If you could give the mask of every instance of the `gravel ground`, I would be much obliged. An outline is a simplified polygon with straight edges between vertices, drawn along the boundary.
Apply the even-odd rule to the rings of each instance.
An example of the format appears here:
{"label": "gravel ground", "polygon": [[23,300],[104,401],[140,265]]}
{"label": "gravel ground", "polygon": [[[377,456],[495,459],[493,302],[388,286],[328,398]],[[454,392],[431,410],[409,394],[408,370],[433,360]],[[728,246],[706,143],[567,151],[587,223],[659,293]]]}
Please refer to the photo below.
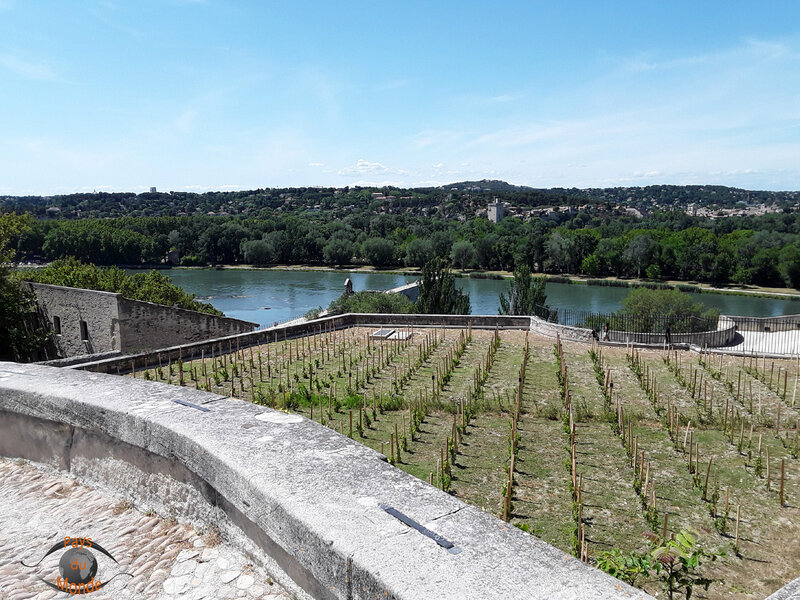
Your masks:
{"label": "gravel ground", "polygon": [[285,599],[292,598],[260,568],[250,563],[244,555],[220,542],[214,529],[201,530],[149,513],[143,513],[103,492],[79,484],[69,477],[26,462],[0,458],[0,599],[17,600],[32,598],[43,600],[66,595],[47,586],[41,579],[55,583],[63,548],[48,556],[36,567],[28,568],[20,563],[35,564],[44,556],[47,550],[66,536],[90,538],[105,549],[117,560],[118,565],[95,549],[91,550],[98,563],[97,580],[110,583],[89,595],[95,600],[113,599],[118,600],[137,599],[192,600],[226,598]]}

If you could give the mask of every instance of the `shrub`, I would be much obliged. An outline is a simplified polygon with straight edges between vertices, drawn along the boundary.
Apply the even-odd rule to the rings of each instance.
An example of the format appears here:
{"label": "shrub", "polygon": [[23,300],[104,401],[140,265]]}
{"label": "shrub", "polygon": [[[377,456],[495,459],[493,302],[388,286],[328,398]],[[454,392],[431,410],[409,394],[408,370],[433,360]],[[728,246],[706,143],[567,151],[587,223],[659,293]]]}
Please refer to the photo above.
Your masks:
{"label": "shrub", "polygon": [[224,314],[209,304],[197,301],[194,294],[189,294],[174,284],[168,276],[153,270],[146,272],[129,275],[117,267],[98,267],[91,263],[85,264],[71,257],[55,261],[47,267],[31,271],[21,272],[20,277],[26,280],[40,283],[120,293],[127,298],[187,309],[220,316]]}
{"label": "shrub", "polygon": [[403,294],[388,294],[381,292],[373,292],[363,291],[347,295],[342,295],[331,303],[328,308],[329,314],[341,314],[350,312],[359,313],[381,313],[385,314],[412,313],[415,305]]}

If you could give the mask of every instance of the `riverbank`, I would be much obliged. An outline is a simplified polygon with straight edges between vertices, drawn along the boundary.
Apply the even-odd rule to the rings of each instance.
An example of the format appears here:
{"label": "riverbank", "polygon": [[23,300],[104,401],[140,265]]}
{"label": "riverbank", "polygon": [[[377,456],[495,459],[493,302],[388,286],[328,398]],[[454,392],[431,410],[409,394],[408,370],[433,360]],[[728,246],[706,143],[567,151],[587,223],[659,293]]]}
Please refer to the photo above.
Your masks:
{"label": "riverbank", "polygon": [[[717,287],[703,283],[674,280],[658,281],[635,279],[622,279],[614,277],[598,278],[570,275],[557,275],[543,274],[550,283],[562,283],[603,287],[669,287],[693,293],[714,293],[718,294],[754,296],[794,301],[800,301],[800,290],[789,291],[785,288],[778,288],[755,286],[739,286]],[[213,267],[202,266],[182,267],[169,267],[173,269],[196,269],[274,271],[329,272],[350,273],[348,272],[371,273],[406,276],[421,276],[421,269],[416,267],[408,267],[400,269],[381,269],[371,266],[359,265],[343,267],[335,267],[311,265],[276,265],[268,267],[258,267],[250,265],[220,265]],[[513,279],[513,272],[501,271],[452,270],[455,276],[476,279]]]}

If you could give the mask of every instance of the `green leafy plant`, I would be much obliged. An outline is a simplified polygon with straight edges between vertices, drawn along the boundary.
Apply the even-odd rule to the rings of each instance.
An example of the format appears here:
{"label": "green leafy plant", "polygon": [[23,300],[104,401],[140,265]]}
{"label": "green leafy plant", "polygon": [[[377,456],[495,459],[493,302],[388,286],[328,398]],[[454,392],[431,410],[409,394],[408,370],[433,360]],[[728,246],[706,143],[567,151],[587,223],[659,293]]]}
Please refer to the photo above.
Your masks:
{"label": "green leafy plant", "polygon": [[598,554],[596,558],[598,568],[607,573],[627,583],[632,586],[636,585],[637,581],[648,574],[652,567],[652,563],[649,555],[645,553],[630,552],[626,554],[616,547],[615,549]]}
{"label": "green leafy plant", "polygon": [[613,549],[599,554],[596,558],[598,568],[634,586],[641,577],[653,576],[663,584],[668,599],[672,600],[680,596],[690,600],[695,587],[700,586],[705,590],[715,581],[700,572],[703,564],[714,561],[725,555],[707,550],[701,547],[689,532],[681,531],[672,538],[665,539],[656,534],[648,532],[642,535],[648,539],[650,548],[645,552],[630,552],[626,554],[619,549]]}
{"label": "green leafy plant", "polygon": [[683,594],[685,598],[689,600],[696,586],[700,586],[707,590],[714,580],[699,572],[702,564],[708,561],[714,561],[724,554],[718,554],[705,550],[697,543],[692,535],[685,531],[681,531],[672,539],[664,540],[654,534],[645,534],[650,541],[651,550],[650,555],[655,575],[661,580],[667,593],[667,597],[671,600],[678,594]]}

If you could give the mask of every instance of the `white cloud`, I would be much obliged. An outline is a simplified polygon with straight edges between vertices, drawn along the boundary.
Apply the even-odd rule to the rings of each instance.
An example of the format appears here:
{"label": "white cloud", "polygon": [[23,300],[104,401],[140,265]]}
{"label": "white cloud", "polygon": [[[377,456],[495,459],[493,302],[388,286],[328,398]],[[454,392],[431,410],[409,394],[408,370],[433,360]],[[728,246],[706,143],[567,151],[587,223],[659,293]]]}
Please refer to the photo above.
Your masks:
{"label": "white cloud", "polygon": [[349,185],[353,186],[370,187],[384,187],[388,186],[399,187],[405,187],[407,184],[407,182],[400,180],[374,180],[362,179],[351,182]]}
{"label": "white cloud", "polygon": [[181,113],[175,120],[175,127],[179,133],[187,134],[193,131],[195,122],[196,122],[198,115],[198,111],[189,107]]}
{"label": "white cloud", "polygon": [[346,175],[372,173],[388,173],[389,169],[379,162],[371,162],[364,159],[358,159],[358,160],[355,166],[347,167],[343,168],[338,171],[338,175]]}
{"label": "white cloud", "polygon": [[406,87],[409,83],[409,81],[404,79],[399,79],[397,80],[389,81],[378,85],[375,89],[376,93],[377,92],[389,91]]}
{"label": "white cloud", "polygon": [[323,167],[324,165],[324,163],[320,162],[309,162],[308,165],[310,167]]}
{"label": "white cloud", "polygon": [[8,70],[25,79],[40,81],[53,81],[57,80],[56,75],[50,67],[46,64],[29,61],[10,54],[0,54],[0,66]]}

